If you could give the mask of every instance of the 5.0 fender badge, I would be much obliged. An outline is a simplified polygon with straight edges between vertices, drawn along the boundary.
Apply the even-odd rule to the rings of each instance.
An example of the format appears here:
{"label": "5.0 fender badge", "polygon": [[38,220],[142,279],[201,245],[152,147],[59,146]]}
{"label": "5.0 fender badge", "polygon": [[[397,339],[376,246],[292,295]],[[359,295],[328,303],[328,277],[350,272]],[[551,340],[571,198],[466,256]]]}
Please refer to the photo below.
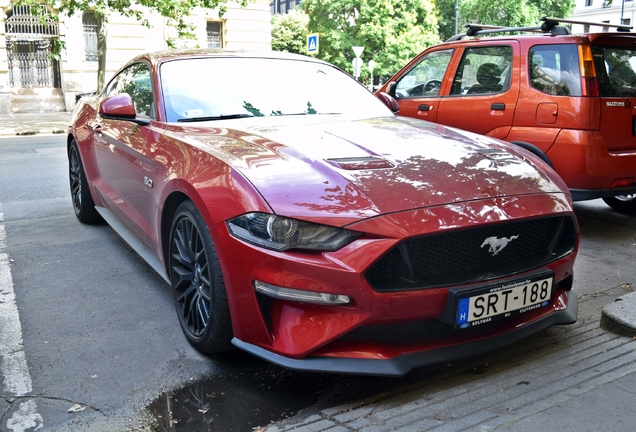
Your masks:
{"label": "5.0 fender badge", "polygon": [[489,246],[489,252],[494,256],[496,255],[503,249],[507,246],[509,242],[519,237],[518,235],[514,235],[509,238],[503,237],[500,239],[495,236],[492,236],[485,239],[481,246],[481,248],[487,245]]}

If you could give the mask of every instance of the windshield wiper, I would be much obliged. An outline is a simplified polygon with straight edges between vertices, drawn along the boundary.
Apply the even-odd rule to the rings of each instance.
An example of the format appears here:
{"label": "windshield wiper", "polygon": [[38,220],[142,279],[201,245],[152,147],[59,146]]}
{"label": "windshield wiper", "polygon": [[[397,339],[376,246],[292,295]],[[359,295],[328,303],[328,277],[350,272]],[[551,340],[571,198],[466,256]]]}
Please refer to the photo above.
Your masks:
{"label": "windshield wiper", "polygon": [[206,116],[186,118],[177,119],[177,122],[193,122],[210,121],[217,120],[234,119],[250,117],[254,117],[253,114],[245,113],[239,114],[230,114],[214,116]]}

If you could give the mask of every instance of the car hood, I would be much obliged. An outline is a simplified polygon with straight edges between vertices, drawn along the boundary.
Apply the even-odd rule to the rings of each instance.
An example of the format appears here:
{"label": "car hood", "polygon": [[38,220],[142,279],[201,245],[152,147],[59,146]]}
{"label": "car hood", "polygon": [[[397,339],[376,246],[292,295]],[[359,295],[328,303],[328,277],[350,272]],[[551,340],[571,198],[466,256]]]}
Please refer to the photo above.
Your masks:
{"label": "car hood", "polygon": [[530,153],[504,142],[435,124],[406,118],[390,117],[356,120],[345,120],[336,116],[295,116],[250,119],[210,123],[214,128],[200,126],[181,128],[181,139],[193,143],[220,158],[242,173],[259,191],[275,213],[291,217],[325,221],[338,225],[344,225],[368,217],[414,209],[490,198],[566,191],[565,186],[556,174]]}

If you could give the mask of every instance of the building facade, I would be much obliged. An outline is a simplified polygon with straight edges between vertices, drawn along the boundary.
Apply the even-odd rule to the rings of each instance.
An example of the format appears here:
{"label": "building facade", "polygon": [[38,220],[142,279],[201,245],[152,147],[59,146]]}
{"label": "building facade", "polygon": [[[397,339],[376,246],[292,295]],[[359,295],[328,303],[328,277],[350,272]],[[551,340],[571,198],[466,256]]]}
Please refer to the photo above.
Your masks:
{"label": "building facade", "polygon": [[[97,90],[97,22],[92,11],[71,16],[59,15],[59,21],[43,22],[31,13],[28,6],[14,6],[11,0],[0,0],[0,115],[15,112],[43,112],[71,110],[75,103],[76,95]],[[217,10],[196,9],[190,17],[190,21],[196,29],[195,39],[175,41],[178,47],[224,48],[254,50],[271,50],[270,0],[253,0],[245,9],[236,3],[228,3],[226,13],[220,18]],[[174,30],[166,25],[166,20],[158,14],[147,14],[152,28],[147,28],[135,20],[113,13],[109,17],[107,28],[106,80],[132,57],[143,52],[168,49],[167,40],[174,38]],[[59,60],[52,59],[51,54],[57,41],[62,41],[65,45]]]}
{"label": "building facade", "polygon": [[270,4],[271,15],[279,14],[283,14],[287,13],[291,10],[294,9],[300,4],[301,0],[273,0]]}
{"label": "building facade", "polygon": [[[606,0],[576,0],[576,5],[574,15],[571,19],[589,22],[600,23],[634,25],[634,21],[636,17],[636,0],[613,0],[611,3]],[[573,33],[588,32],[588,31],[595,32],[603,31],[602,27],[573,24],[572,29]]]}

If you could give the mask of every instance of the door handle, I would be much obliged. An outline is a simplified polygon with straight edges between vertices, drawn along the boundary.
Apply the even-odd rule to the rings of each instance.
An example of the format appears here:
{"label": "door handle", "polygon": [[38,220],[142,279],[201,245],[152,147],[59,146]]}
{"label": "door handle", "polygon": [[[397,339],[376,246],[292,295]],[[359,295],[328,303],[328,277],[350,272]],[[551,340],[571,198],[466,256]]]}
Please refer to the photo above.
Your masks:
{"label": "door handle", "polygon": [[422,104],[418,106],[418,110],[421,111],[428,111],[433,109],[433,107],[428,105],[429,104]]}
{"label": "door handle", "polygon": [[501,110],[501,111],[505,110],[505,104],[503,103],[493,103],[491,106],[491,110]]}

